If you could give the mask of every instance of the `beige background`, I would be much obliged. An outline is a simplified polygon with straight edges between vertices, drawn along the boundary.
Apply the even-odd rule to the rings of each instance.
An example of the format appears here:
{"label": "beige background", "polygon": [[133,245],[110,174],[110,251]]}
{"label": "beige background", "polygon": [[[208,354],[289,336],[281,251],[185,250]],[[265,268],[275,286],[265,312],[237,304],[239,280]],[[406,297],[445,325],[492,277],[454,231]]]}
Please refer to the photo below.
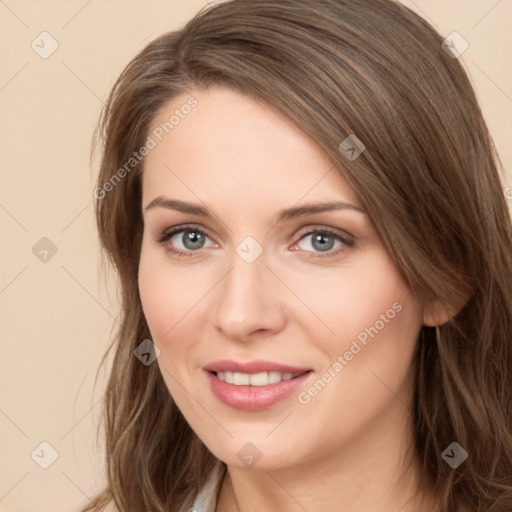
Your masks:
{"label": "beige background", "polygon": [[[0,77],[1,160],[0,219],[2,234],[2,263],[0,267],[0,301],[3,335],[0,374],[0,510],[14,512],[74,511],[101,487],[103,480],[102,452],[94,443],[104,382],[101,378],[93,390],[95,373],[118,311],[114,293],[108,294],[98,275],[99,249],[94,225],[92,197],[96,169],[89,165],[90,139],[104,99],[118,74],[133,55],[154,37],[181,25],[207,2],[200,0],[135,1],[77,0],[64,2],[0,0],[0,37],[3,50]],[[512,70],[506,49],[512,47],[509,27],[512,20],[512,0],[484,0],[469,2],[462,0],[402,0],[425,17],[445,36],[456,30],[470,43],[463,57],[506,170],[512,170]],[[59,43],[57,51],[44,60],[30,45],[45,30]],[[49,238],[58,251],[42,263],[31,250],[42,237]],[[46,440],[59,456],[47,470],[35,463],[48,461],[52,450],[39,444]],[[504,186],[512,186],[510,173]],[[46,51],[50,48],[50,39],[45,39]]]}

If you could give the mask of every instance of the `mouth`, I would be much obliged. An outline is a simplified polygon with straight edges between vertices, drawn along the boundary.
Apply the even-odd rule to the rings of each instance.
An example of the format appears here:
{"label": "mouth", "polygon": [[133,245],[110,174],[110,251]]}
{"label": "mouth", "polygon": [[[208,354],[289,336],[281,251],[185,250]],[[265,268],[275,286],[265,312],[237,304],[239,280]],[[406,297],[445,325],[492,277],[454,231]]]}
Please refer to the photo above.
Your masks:
{"label": "mouth", "polygon": [[306,385],[314,371],[310,368],[301,368],[272,362],[256,361],[248,363],[243,363],[225,360],[209,364],[203,368],[209,382],[211,391],[218,400],[229,407],[243,411],[258,411],[269,408],[292,395],[302,387]]}

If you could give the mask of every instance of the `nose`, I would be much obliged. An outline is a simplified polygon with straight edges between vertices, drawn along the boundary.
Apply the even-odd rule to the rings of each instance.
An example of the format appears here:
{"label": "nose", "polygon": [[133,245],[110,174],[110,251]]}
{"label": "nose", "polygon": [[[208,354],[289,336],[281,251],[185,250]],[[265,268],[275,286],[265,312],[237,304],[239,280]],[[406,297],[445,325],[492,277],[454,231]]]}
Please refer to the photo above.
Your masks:
{"label": "nose", "polygon": [[280,292],[280,282],[272,271],[268,268],[264,252],[253,263],[248,263],[235,252],[231,269],[216,288],[216,306],[214,310],[214,321],[216,329],[232,340],[242,342],[268,337],[282,330],[286,322],[285,305],[282,301],[283,296]]}

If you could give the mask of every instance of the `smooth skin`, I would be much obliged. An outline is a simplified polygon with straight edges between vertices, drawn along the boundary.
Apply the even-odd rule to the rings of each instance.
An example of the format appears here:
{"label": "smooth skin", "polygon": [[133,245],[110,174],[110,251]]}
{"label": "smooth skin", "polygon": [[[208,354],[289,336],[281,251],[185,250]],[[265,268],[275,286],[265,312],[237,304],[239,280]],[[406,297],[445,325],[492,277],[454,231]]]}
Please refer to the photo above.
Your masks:
{"label": "smooth skin", "polygon": [[[347,512],[418,512],[420,498],[414,498],[414,487],[419,478],[416,459],[401,480],[400,474],[413,434],[408,418],[412,404],[414,352],[421,326],[442,324],[448,317],[437,303],[424,310],[389,255],[359,199],[322,149],[300,128],[268,104],[226,88],[215,87],[205,90],[193,90],[170,101],[155,117],[152,128],[164,123],[192,94],[198,104],[146,155],[143,182],[144,231],[139,270],[140,297],[153,340],[161,352],[157,360],[167,387],[186,420],[214,455],[229,465],[216,512],[278,510],[284,512],[340,510]],[[379,320],[397,302],[402,308],[308,403],[303,405],[296,394],[265,410],[245,412],[224,405],[211,392],[202,366],[219,359],[246,361],[264,359],[313,369],[302,390],[307,390],[349,348],[356,337]],[[275,222],[277,212],[284,208],[339,201],[364,209],[343,208]],[[192,203],[212,211],[212,217],[178,211],[152,202],[158,197]],[[264,249],[252,264],[237,254],[237,247],[250,236]],[[250,441],[263,455],[253,467],[246,467],[236,454]],[[161,243],[162,233],[185,224],[192,233],[181,231]],[[425,510],[436,510],[425,494]],[[185,253],[181,258],[169,249]]]}

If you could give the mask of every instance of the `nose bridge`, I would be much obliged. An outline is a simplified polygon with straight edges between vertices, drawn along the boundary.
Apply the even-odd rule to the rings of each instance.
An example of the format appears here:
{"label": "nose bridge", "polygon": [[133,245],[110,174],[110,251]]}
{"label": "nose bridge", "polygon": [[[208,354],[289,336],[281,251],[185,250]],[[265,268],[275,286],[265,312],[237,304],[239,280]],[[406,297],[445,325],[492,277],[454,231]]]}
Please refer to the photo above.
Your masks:
{"label": "nose bridge", "polygon": [[276,285],[274,276],[267,267],[267,261],[263,252],[256,253],[256,247],[251,245],[251,241],[241,242],[233,254],[231,268],[219,286],[215,321],[218,328],[231,338],[246,339],[254,331],[278,329],[283,321],[282,313],[275,290]]}

